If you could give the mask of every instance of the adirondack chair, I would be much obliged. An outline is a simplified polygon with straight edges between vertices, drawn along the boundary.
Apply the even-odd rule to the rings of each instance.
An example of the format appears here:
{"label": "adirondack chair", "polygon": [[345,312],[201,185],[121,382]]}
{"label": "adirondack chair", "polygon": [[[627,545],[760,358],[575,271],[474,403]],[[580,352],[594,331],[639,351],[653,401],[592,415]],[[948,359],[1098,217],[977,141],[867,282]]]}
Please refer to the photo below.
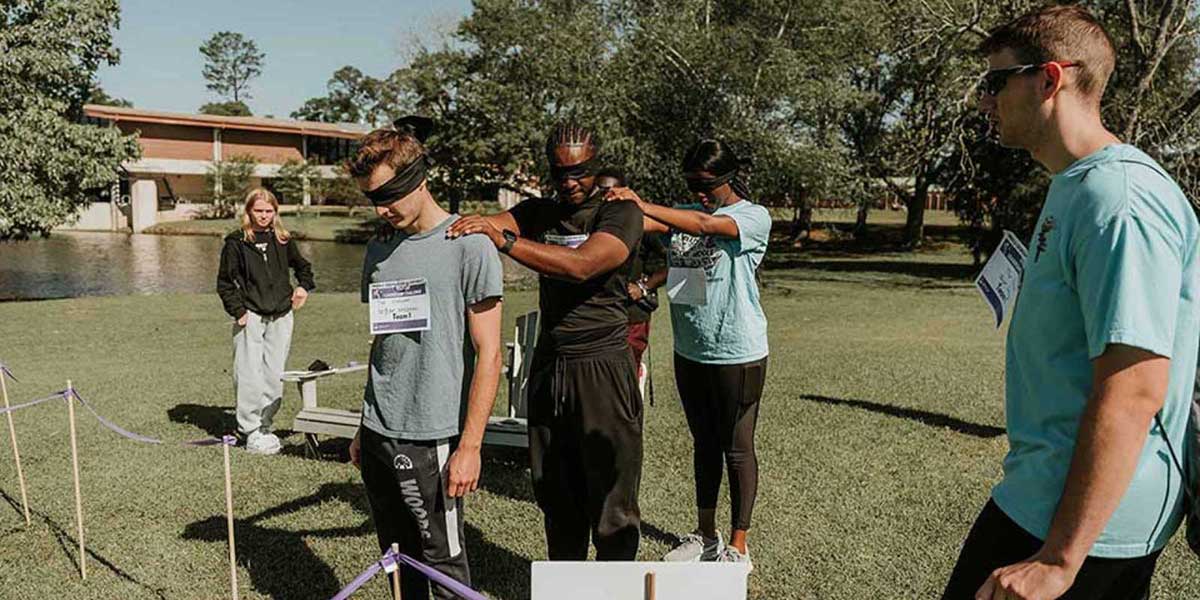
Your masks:
{"label": "adirondack chair", "polygon": [[513,342],[506,345],[507,354],[508,404],[507,416],[494,416],[489,419],[484,438],[484,444],[522,448],[528,447],[527,417],[528,399],[528,386],[532,355],[537,342],[540,315],[539,311],[532,311],[517,318]]}
{"label": "adirondack chair", "polygon": [[[517,318],[513,342],[506,344],[507,353],[505,374],[507,378],[509,404],[506,416],[491,416],[485,431],[484,444],[522,448],[528,447],[527,422],[528,381],[530,374],[530,359],[537,342],[539,313],[533,311]],[[361,421],[361,412],[319,406],[317,396],[317,382],[328,377],[364,371],[369,367],[364,364],[351,363],[346,366],[320,371],[284,371],[281,381],[297,383],[303,406],[293,422],[292,430],[304,434],[307,454],[313,457],[319,456],[319,435],[347,438],[353,438]]]}

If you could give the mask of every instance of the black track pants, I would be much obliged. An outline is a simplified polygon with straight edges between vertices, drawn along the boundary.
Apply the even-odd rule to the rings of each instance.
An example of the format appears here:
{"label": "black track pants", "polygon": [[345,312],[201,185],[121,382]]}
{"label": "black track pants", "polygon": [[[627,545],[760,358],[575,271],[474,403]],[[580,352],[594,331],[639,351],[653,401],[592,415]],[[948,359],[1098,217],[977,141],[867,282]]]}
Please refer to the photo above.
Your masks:
{"label": "black track pants", "polygon": [[[470,576],[465,545],[462,498],[449,498],[445,492],[446,463],[458,440],[408,441],[389,438],[364,428],[361,432],[361,472],[366,487],[381,553],[395,543],[399,544],[400,551],[469,586]],[[408,600],[427,600],[430,596],[430,585],[424,576],[404,565],[401,571],[402,597]],[[457,597],[439,586],[433,585],[433,598],[449,600]]]}
{"label": "black track pants", "polygon": [[531,472],[535,497],[544,514],[549,559],[554,560],[586,560],[590,538],[595,545],[598,560],[635,560],[640,540],[640,514],[638,498],[642,464],[642,403],[636,380],[636,368],[628,348],[600,355],[577,358],[549,357],[534,360],[529,397],[529,429]]}

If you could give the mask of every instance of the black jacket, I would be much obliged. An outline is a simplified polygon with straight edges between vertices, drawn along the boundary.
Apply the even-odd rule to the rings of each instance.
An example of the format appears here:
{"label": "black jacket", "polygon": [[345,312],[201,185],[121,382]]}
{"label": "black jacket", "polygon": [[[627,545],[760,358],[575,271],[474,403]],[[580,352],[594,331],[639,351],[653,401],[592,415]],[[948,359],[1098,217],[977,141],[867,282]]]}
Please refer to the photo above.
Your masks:
{"label": "black jacket", "polygon": [[217,290],[226,312],[234,318],[239,318],[248,310],[260,315],[271,317],[282,316],[291,310],[291,298],[293,290],[289,276],[289,268],[294,269],[299,286],[310,292],[316,288],[310,263],[300,253],[295,242],[280,244],[270,230],[265,252],[261,252],[254,243],[246,242],[242,231],[238,230],[225,237],[217,278]]}

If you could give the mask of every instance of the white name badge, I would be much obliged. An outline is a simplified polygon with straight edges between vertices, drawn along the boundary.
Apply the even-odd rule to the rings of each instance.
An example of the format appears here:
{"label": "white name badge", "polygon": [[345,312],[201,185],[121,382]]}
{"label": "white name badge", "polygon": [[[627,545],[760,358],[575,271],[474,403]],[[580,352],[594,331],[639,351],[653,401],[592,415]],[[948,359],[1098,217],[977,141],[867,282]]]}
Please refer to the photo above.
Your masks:
{"label": "white name badge", "polygon": [[995,318],[995,325],[998,330],[1001,326],[1005,317],[1011,310],[1021,284],[1027,252],[1022,242],[1012,232],[1005,230],[1003,239],[975,281],[975,285],[992,311]]}
{"label": "white name badge", "polygon": [[573,248],[577,248],[587,241],[590,235],[586,234],[559,235],[555,234],[545,234],[544,239],[546,244]]}
{"label": "white name badge", "polygon": [[430,302],[427,283],[424,277],[404,280],[375,283],[369,285],[370,330],[372,335],[425,331],[430,330]]}
{"label": "white name badge", "polygon": [[671,267],[668,271],[668,275],[666,285],[668,297],[672,303],[688,305],[707,305],[707,275],[705,269],[697,267],[691,268]]}

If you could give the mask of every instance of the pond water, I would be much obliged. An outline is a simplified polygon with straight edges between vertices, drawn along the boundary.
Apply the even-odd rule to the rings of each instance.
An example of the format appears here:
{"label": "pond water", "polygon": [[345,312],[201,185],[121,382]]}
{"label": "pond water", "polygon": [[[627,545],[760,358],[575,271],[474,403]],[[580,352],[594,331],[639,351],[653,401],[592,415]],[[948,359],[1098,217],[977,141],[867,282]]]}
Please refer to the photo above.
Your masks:
{"label": "pond water", "polygon": [[[217,237],[193,236],[138,235],[96,232],[57,232],[46,239],[0,243],[0,301],[64,298],[83,296],[172,293],[215,293],[215,282],[222,239]],[[329,242],[297,241],[302,254],[312,262],[318,289],[323,292],[354,292],[359,290],[364,246]]]}

